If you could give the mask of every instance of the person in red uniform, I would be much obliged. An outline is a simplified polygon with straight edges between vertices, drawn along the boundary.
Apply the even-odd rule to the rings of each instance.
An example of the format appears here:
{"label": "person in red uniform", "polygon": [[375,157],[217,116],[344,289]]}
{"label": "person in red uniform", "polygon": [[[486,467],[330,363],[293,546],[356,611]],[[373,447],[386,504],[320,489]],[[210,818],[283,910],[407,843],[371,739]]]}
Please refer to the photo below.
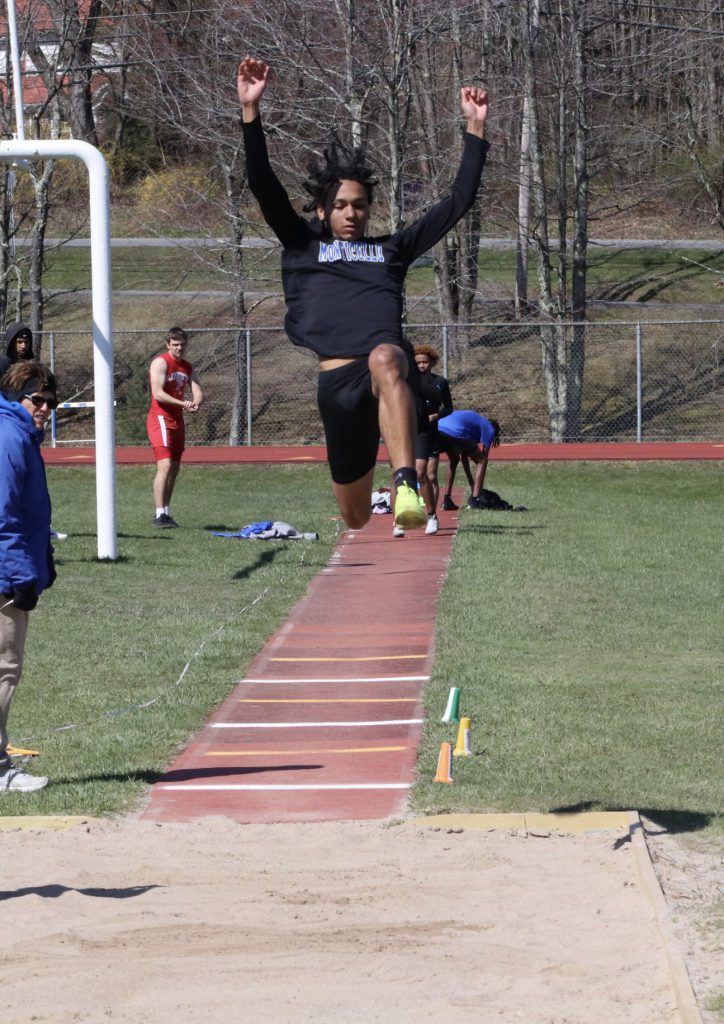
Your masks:
{"label": "person in red uniform", "polygon": [[[184,412],[197,413],[203,401],[203,392],[190,363],[183,358],[188,342],[187,333],[179,327],[169,329],[166,341],[167,351],[151,360],[149,373],[151,404],[147,418],[147,431],[157,464],[153,487],[155,510],[152,525],[158,528],[176,528],[179,524],[170,516],[170,503],[185,446]],[[190,389],[191,398],[186,397]]]}

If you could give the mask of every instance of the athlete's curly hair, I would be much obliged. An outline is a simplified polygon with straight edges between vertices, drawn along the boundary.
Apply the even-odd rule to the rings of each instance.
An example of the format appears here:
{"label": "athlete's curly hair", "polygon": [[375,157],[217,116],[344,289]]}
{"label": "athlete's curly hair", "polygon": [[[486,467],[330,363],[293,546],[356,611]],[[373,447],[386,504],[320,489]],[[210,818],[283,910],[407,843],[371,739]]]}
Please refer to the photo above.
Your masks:
{"label": "athlete's curly hair", "polygon": [[414,348],[414,355],[424,355],[428,357],[430,364],[434,367],[439,362],[440,356],[436,349],[432,346],[428,344],[417,344]]}
{"label": "athlete's curly hair", "polygon": [[490,447],[498,447],[500,444],[500,438],[501,428],[499,422],[495,419],[489,417],[489,421],[494,429],[494,435]]}
{"label": "athlete's curly hair", "polygon": [[369,163],[363,149],[359,147],[351,148],[335,137],[323,151],[322,161],[314,158],[309,161],[307,169],[308,177],[303,183],[304,188],[311,198],[303,209],[308,212],[313,212],[320,206],[326,209],[330,199],[335,193],[342,179],[359,182],[364,188],[369,202],[373,200],[374,188],[378,183],[373,167]]}

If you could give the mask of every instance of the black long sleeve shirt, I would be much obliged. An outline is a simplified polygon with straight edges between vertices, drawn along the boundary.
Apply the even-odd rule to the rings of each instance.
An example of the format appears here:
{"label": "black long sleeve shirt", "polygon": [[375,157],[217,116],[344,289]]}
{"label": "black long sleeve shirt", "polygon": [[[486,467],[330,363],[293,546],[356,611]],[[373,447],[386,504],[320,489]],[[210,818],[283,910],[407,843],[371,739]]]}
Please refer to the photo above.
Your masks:
{"label": "black long sleeve shirt", "polygon": [[[450,415],[453,411],[453,405],[448,381],[445,377],[431,373],[420,374],[419,391],[425,403],[425,411],[427,415],[438,414],[438,418]],[[434,429],[436,424],[429,424]]]}
{"label": "black long sleeve shirt", "polygon": [[489,144],[470,133],[466,133],[461,163],[449,193],[412,224],[390,235],[364,238],[358,241],[339,241],[326,234],[320,222],[297,214],[270,164],[260,117],[243,125],[249,184],[265,220],[282,244],[282,278],[287,310],[284,327],[293,344],[306,347],[323,357],[343,358],[366,355],[381,343],[402,344],[403,282],[410,264],[437,243],[474,204]]}

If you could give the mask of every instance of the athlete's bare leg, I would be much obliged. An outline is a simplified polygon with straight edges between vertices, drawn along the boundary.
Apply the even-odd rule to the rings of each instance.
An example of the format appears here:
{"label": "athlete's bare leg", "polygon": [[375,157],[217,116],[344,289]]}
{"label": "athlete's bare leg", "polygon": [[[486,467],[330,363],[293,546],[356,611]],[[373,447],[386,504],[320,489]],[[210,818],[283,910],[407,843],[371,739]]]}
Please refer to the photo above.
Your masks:
{"label": "athlete's bare leg", "polygon": [[153,483],[153,497],[156,508],[162,508],[170,505],[172,494],[181,463],[169,458],[158,460],[156,473]]}
{"label": "athlete's bare leg", "polygon": [[416,431],[416,414],[412,392],[406,381],[409,367],[405,353],[398,345],[383,344],[376,347],[370,354],[368,362],[371,374],[373,395],[378,399],[380,429],[386,445],[393,472],[402,467],[415,468],[414,442]]}
{"label": "athlete's bare leg", "polygon": [[371,516],[371,498],[373,486],[374,467],[363,477],[348,484],[340,484],[333,481],[332,488],[345,524],[351,529],[360,529],[368,522]]}
{"label": "athlete's bare leg", "polygon": [[460,457],[456,454],[452,453],[448,453],[448,464],[446,474],[446,478],[444,498],[451,498],[451,494],[454,483],[457,467],[460,461]]}
{"label": "athlete's bare leg", "polygon": [[436,506],[436,497],[428,471],[429,464],[429,460],[419,459],[416,462],[416,467],[419,491],[425,502],[428,513],[430,514],[434,513]]}
{"label": "athlete's bare leg", "polygon": [[[406,381],[409,366],[405,354],[399,346],[391,344],[381,344],[374,349],[368,359],[373,394],[378,400],[380,430],[386,446],[393,471],[402,467],[415,468],[414,443],[416,428],[416,415],[412,393]],[[374,472],[374,468],[363,477],[348,484],[333,483],[332,488],[345,524],[352,529],[361,529],[371,518],[371,500]]]}
{"label": "athlete's bare leg", "polygon": [[438,467],[439,463],[439,459],[434,457],[427,460],[427,478],[432,498],[432,511],[436,510],[439,498]]}

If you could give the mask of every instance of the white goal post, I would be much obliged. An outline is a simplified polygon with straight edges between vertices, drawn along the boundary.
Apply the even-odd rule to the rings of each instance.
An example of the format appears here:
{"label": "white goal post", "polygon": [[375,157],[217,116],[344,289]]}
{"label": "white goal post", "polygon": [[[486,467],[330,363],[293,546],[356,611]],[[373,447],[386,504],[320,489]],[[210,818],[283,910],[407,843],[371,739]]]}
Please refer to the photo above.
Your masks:
{"label": "white goal post", "polygon": [[22,165],[22,161],[71,158],[81,160],[88,170],[90,201],[91,269],[94,366],[97,541],[98,558],[117,560],[117,537],[115,487],[115,447],[111,264],[109,197],[109,176],[106,161],[98,149],[86,142],[75,140],[23,140],[13,139],[0,141],[0,161]]}

